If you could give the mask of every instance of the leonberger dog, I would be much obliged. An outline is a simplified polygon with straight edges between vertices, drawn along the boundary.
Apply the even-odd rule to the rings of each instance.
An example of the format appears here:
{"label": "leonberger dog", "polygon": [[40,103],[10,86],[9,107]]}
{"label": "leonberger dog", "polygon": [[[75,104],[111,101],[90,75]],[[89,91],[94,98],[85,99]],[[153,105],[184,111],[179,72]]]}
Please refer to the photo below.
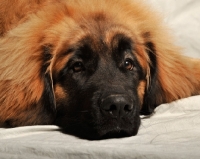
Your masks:
{"label": "leonberger dog", "polygon": [[181,49],[173,43],[173,37],[169,35],[168,29],[163,25],[161,17],[141,0],[0,0],[0,122],[2,126],[11,127],[32,125],[55,124],[61,127],[66,133],[89,139],[97,139],[132,136],[137,134],[140,124],[140,114],[146,115],[151,114],[156,106],[193,95],[200,94],[200,61],[181,55]]}

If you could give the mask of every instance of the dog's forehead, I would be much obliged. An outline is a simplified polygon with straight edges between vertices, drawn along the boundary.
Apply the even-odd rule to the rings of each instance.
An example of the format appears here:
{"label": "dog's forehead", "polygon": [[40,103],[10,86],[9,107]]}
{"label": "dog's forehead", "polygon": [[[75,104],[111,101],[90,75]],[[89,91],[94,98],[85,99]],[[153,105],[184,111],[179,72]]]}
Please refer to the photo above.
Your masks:
{"label": "dog's forehead", "polygon": [[88,20],[88,21],[81,24],[80,25],[80,31],[76,33],[78,34],[76,39],[76,37],[74,37],[75,40],[71,43],[69,47],[76,49],[82,48],[86,46],[92,50],[102,54],[107,52],[112,53],[111,49],[114,49],[120,47],[118,46],[124,44],[125,46],[128,42],[131,45],[133,45],[135,40],[132,32],[124,26],[120,24],[115,24],[103,18],[103,15],[97,14],[96,17],[92,17],[93,19]]}
{"label": "dog's forehead", "polygon": [[[79,24],[86,34],[90,34],[90,37],[93,37],[97,41],[102,42],[102,41],[108,45],[112,42],[114,37],[117,41],[117,36],[115,35],[124,35],[124,37],[134,36],[133,35],[134,33],[125,25],[119,22],[115,21],[115,19],[114,18],[110,18],[106,13],[100,12],[95,12],[87,18],[88,19],[81,22],[83,23]],[[118,37],[119,39],[119,36]]]}
{"label": "dog's forehead", "polygon": [[[115,30],[111,35],[110,32],[106,30],[103,34],[96,33],[96,35],[89,33],[84,36],[78,41],[73,44],[68,48],[67,49],[69,53],[70,55],[71,53],[71,57],[76,57],[80,58],[85,61],[87,61],[90,59],[98,58],[104,61],[110,61],[110,63],[113,59],[113,57],[118,57],[118,59],[124,58],[125,52],[132,53],[134,52],[134,42],[127,34],[120,32],[122,31]],[[131,51],[126,51],[129,50]]]}

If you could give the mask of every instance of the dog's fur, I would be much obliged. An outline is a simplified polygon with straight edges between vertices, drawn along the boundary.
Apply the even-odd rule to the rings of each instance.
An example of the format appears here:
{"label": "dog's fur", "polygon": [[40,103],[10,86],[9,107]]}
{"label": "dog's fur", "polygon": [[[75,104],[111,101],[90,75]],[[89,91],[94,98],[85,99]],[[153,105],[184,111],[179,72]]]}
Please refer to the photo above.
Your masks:
{"label": "dog's fur", "polygon": [[[180,48],[174,45],[172,37],[168,33],[167,29],[162,25],[161,20],[151,9],[139,0],[0,0],[0,123],[5,126],[20,126],[40,124],[56,124],[64,128],[66,132],[85,138],[96,139],[108,137],[128,136],[137,134],[140,123],[139,114],[151,114],[157,105],[193,95],[200,94],[200,61],[186,57],[180,54]],[[119,101],[127,106],[121,109],[115,106]]]}

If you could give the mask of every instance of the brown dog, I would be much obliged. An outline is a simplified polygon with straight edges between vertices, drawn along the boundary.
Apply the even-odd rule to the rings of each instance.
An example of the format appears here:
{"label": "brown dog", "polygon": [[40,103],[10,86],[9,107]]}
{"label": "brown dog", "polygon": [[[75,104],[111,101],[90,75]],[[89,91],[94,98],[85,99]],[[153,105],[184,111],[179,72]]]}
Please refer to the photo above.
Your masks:
{"label": "brown dog", "polygon": [[90,139],[97,139],[111,137],[131,136],[137,134],[140,123],[139,114],[151,114],[155,107],[161,104],[200,93],[200,61],[188,58],[180,54],[180,49],[173,44],[173,40],[161,23],[159,18],[149,8],[139,0],[18,0],[12,1],[0,0],[0,124],[10,126],[19,126],[41,124],[56,124],[60,126],[68,133]]}

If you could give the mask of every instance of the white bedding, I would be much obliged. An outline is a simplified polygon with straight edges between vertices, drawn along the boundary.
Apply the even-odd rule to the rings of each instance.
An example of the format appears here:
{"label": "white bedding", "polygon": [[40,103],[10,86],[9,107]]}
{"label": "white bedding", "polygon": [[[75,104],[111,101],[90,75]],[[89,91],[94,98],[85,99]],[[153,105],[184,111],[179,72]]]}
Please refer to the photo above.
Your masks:
{"label": "white bedding", "polygon": [[[57,158],[90,159],[128,159],[132,158],[143,159],[172,159],[176,158],[183,159],[200,159],[200,96],[194,96],[168,104],[164,104],[156,108],[154,115],[149,118],[142,117],[142,124],[138,135],[133,137],[118,139],[113,139],[97,141],[91,141],[79,139],[73,136],[62,134],[57,126],[38,126],[22,127],[10,129],[6,129],[0,128],[0,159],[15,158],[31,159],[34,158],[40,159]],[[166,15],[165,21],[172,29],[176,36],[177,43],[185,47],[184,53],[193,57],[200,57],[200,0],[146,0],[162,12],[165,17]]]}
{"label": "white bedding", "polygon": [[53,159],[58,158],[89,159],[128,159],[132,158],[147,159],[170,159],[174,158],[185,159],[200,159],[200,96],[195,96],[168,104],[164,104],[157,108],[154,115],[151,117],[146,119],[142,117],[142,124],[138,135],[133,137],[117,139],[113,139],[97,141],[91,141],[79,139],[73,136],[62,134],[57,126],[36,126],[24,127],[9,129],[0,129],[0,158],[17,158],[30,159],[35,158],[40,159],[51,158]]}

